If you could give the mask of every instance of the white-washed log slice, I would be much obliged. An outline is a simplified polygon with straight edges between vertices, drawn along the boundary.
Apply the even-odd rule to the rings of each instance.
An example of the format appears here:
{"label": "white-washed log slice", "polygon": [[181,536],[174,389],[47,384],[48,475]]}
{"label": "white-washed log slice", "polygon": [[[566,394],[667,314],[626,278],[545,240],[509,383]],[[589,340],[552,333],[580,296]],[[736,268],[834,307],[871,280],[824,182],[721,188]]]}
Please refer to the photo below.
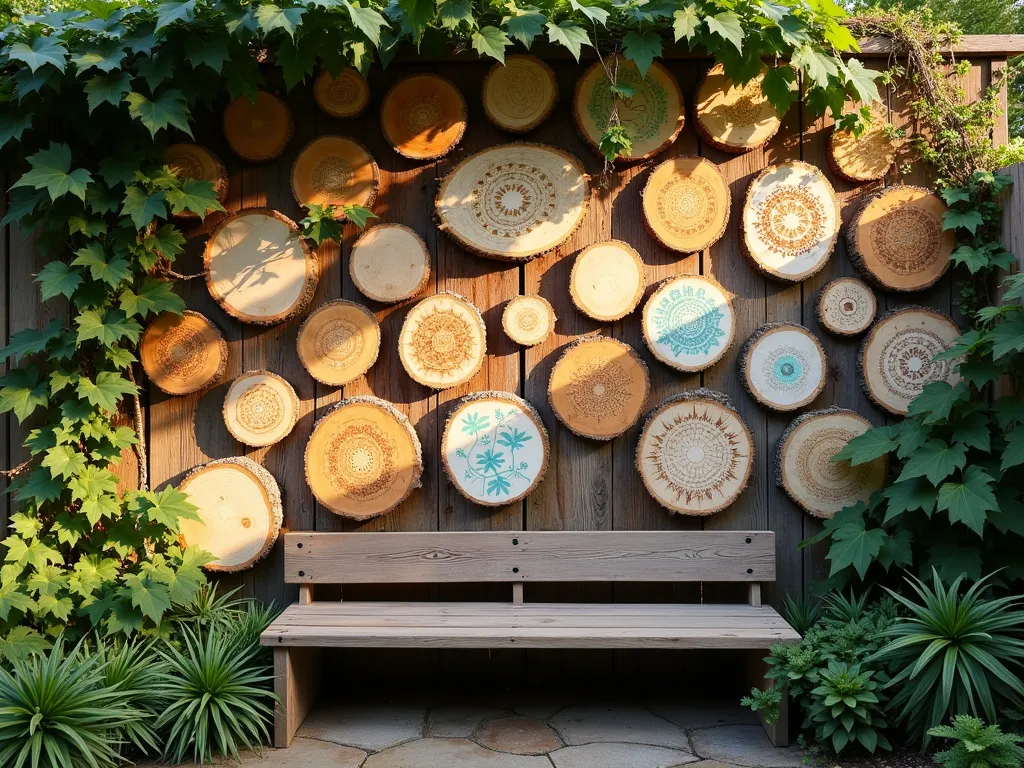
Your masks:
{"label": "white-washed log slice", "polygon": [[[218,156],[206,147],[192,143],[180,143],[168,146],[164,152],[164,162],[180,180],[191,180],[208,181],[213,184],[216,197],[219,203],[223,204],[227,197],[229,186],[229,178],[226,168]],[[173,215],[179,218],[199,218],[198,214],[188,210]]]}
{"label": "white-washed log slice", "polygon": [[280,156],[292,138],[294,127],[291,111],[282,99],[266,91],[259,90],[254,103],[245,95],[239,96],[227,106],[223,115],[223,130],[229,146],[242,159],[257,162],[267,161]]}
{"label": "white-washed log slice", "polygon": [[366,230],[354,243],[349,260],[349,273],[355,287],[368,298],[384,303],[395,303],[411,297],[421,292],[429,281],[431,256],[424,241],[414,230],[401,224],[384,223]]}
{"label": "white-washed log slice", "polygon": [[744,250],[758,268],[770,276],[786,281],[799,282],[816,273],[826,264],[834,249],[841,223],[839,203],[831,184],[818,168],[800,161],[790,161],[766,169],[752,181],[747,194],[742,221]]}
{"label": "white-washed log slice", "polygon": [[740,356],[740,375],[745,387],[757,401],[771,409],[784,412],[798,409],[812,402],[824,389],[827,370],[825,351],[810,330],[796,323],[773,323],[759,327],[747,341]]}
{"label": "white-washed log slice", "polygon": [[290,179],[293,195],[300,206],[319,205],[331,205],[336,207],[335,218],[346,218],[340,206],[351,205],[371,207],[376,199],[379,183],[378,166],[366,148],[352,139],[338,136],[322,136],[311,141],[299,154],[292,167]]}
{"label": "white-washed log slice", "polygon": [[575,306],[591,318],[605,322],[615,321],[629,314],[636,308],[643,296],[646,286],[643,263],[638,253],[628,243],[612,240],[588,246],[576,258],[570,275],[570,295]]}
{"label": "white-washed log slice", "polygon": [[872,120],[858,138],[851,129],[840,130],[836,129],[831,136],[828,156],[830,167],[840,176],[855,183],[882,180],[895,160],[897,148],[895,139],[889,135],[887,116],[876,108],[871,110]]}
{"label": "white-washed log slice", "polygon": [[211,554],[215,559],[204,567],[209,571],[230,572],[245,570],[269,553],[277,539],[283,522],[283,513],[280,490],[276,481],[266,469],[246,457],[233,457],[210,462],[190,472],[181,484],[180,489],[196,507],[202,522],[180,519],[179,535],[184,546],[197,548]]}
{"label": "white-washed log slice", "polygon": [[200,313],[187,310],[180,315],[170,312],[161,313],[147,327],[141,338],[139,346],[139,358],[149,380],[163,392],[173,395],[183,395],[204,390],[217,384],[223,377],[228,362],[228,347],[220,331],[213,323]]}
{"label": "white-washed log slice", "polygon": [[436,201],[436,211],[442,230],[468,250],[489,258],[517,261],[527,260],[552,250],[569,238],[581,224],[586,213],[589,196],[588,182],[582,166],[574,157],[556,148],[537,144],[515,143],[489,148],[464,160],[442,181]]}
{"label": "white-washed log slice", "polygon": [[318,265],[315,254],[308,248],[296,224],[279,212],[267,209],[247,209],[226,218],[211,235],[204,252],[204,269],[209,292],[225,312],[241,322],[268,325],[282,322],[304,311],[312,299],[318,280]]}
{"label": "white-washed log slice", "polygon": [[271,372],[261,370],[247,372],[234,380],[226,393],[223,408],[224,422],[230,434],[244,444],[255,447],[264,447],[277,443],[289,434],[297,421],[299,413],[299,401],[294,389],[285,379]]}
{"label": "white-washed log slice", "polygon": [[838,335],[845,336],[857,335],[866,331],[874,320],[877,310],[877,300],[870,286],[855,278],[843,277],[835,280],[824,286],[820,293],[817,306],[818,321],[825,330]]}
{"label": "white-washed log slice", "polygon": [[648,415],[638,442],[636,458],[637,469],[648,492],[665,508],[684,515],[706,516],[726,508],[736,500],[747,485],[753,465],[754,453],[752,437],[747,427],[726,396],[713,390],[700,389],[666,398]]}
{"label": "white-washed log slice", "polygon": [[414,306],[404,321],[398,341],[399,355],[403,366],[413,380],[435,389],[446,389],[469,381],[481,369],[486,353],[486,328],[479,310],[465,298],[450,292],[442,292],[424,299]]}
{"label": "white-washed log slice", "polygon": [[732,342],[735,334],[735,319],[730,300],[721,286],[707,278],[695,275],[681,275],[661,281],[643,308],[642,329],[645,341],[654,356],[667,365],[681,371],[694,372],[706,369],[722,358]]}
{"label": "white-washed log slice", "polygon": [[888,459],[884,456],[854,467],[847,461],[836,462],[831,459],[852,439],[862,434],[872,426],[868,420],[853,411],[834,407],[810,412],[795,419],[784,432],[777,444],[775,460],[776,479],[797,504],[815,517],[830,518],[844,507],[867,501],[872,493],[885,485]]}
{"label": "white-washed log slice", "polygon": [[952,230],[942,231],[942,220],[948,208],[938,196],[924,188],[908,186],[891,186],[865,200],[847,230],[847,239],[852,262],[872,281],[885,288],[898,291],[918,291],[933,285],[946,273],[956,239]]}
{"label": "white-washed log slice", "polygon": [[332,386],[342,386],[350,383],[366,373],[375,363],[378,357],[381,341],[381,330],[375,315],[366,308],[356,303],[345,300],[335,300],[318,307],[303,323],[298,332],[296,346],[299,359],[311,376],[317,381]]}
{"label": "white-washed log slice", "polygon": [[886,314],[872,327],[865,339],[860,352],[861,381],[867,395],[881,407],[896,415],[906,415],[911,401],[918,396],[925,385],[938,381],[945,381],[952,385],[961,379],[955,369],[961,360],[934,360],[936,355],[948,349],[960,335],[960,329],[948,316],[930,309],[919,307],[910,307]]}
{"label": "white-washed log slice", "polygon": [[306,448],[305,467],[307,482],[316,498],[334,513],[356,520],[363,520],[383,514],[395,508],[421,485],[422,451],[418,437],[408,418],[390,403],[372,396],[358,396],[341,401],[316,423]]}
{"label": "white-washed log slice", "polygon": [[640,418],[650,389],[649,374],[646,366],[632,347],[615,339],[602,336],[584,337],[569,345],[552,368],[548,389],[549,402],[557,418],[577,435],[598,440],[610,440],[631,428]]}
{"label": "white-washed log slice", "polygon": [[[633,92],[631,97],[612,96],[611,82],[601,62],[593,64],[577,83],[574,98],[573,113],[580,135],[594,151],[600,153],[600,141],[607,128],[614,100],[617,104],[620,120],[633,144],[631,154],[620,160],[639,161],[654,156],[672,144],[684,126],[685,112],[683,97],[675,77],[659,62],[652,63],[645,77],[641,76],[634,62],[620,58],[618,62],[617,84],[628,86]],[[615,66],[614,60],[608,60],[608,66]]]}
{"label": "white-washed log slice", "polygon": [[467,108],[465,100],[456,86],[447,79],[431,74],[420,74],[407,77],[395,83],[385,96],[381,108],[381,128],[386,139],[401,156],[416,160],[428,160],[440,158],[453,149],[461,140],[467,125]]}
{"label": "white-washed log slice", "polygon": [[696,108],[697,128],[703,139],[716,148],[731,153],[742,153],[761,147],[775,135],[782,125],[777,112],[762,91],[762,84],[767,70],[763,68],[759,75],[744,85],[739,86],[726,76],[722,64],[717,64],[708,71],[699,88]]}
{"label": "white-washed log slice", "polygon": [[704,158],[693,156],[679,156],[663,162],[651,172],[643,191],[643,212],[645,225],[652,236],[667,248],[684,253],[694,253],[709,248],[723,236],[728,222],[731,208],[731,191],[723,175],[716,165]]}
{"label": "white-washed log slice", "polygon": [[485,77],[482,86],[482,104],[487,118],[500,129],[515,133],[525,133],[537,127],[549,117],[558,99],[558,86],[553,69],[539,58],[526,54],[506,56],[504,64],[494,64]]}
{"label": "white-washed log slice", "polygon": [[354,68],[346,68],[335,78],[329,72],[323,71],[314,82],[313,93],[317,105],[326,113],[336,118],[345,119],[358,117],[368,105],[370,100],[370,89],[365,79]]}
{"label": "white-washed log slice", "polygon": [[502,326],[508,336],[515,342],[524,346],[534,346],[545,341],[554,329],[556,318],[553,308],[549,302],[541,296],[533,294],[527,294],[515,298],[508,302],[502,314]]}
{"label": "white-washed log slice", "polygon": [[548,467],[549,443],[547,431],[537,411],[525,400],[509,392],[486,391],[465,396],[455,406],[446,423],[442,439],[442,456],[445,472],[458,491],[469,500],[483,506],[498,507],[523,499],[535,489],[543,479]]}

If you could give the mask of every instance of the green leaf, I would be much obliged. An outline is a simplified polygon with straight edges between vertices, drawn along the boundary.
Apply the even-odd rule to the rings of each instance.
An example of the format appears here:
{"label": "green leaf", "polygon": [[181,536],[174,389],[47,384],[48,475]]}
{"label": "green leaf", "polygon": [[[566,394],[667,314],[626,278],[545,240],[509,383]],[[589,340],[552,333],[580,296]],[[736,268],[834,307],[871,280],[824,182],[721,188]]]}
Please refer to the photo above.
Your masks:
{"label": "green leaf", "polygon": [[472,46],[475,51],[482,56],[489,56],[504,64],[505,60],[505,48],[513,44],[504,31],[493,26],[487,26],[472,34]]}
{"label": "green leaf", "polygon": [[992,355],[997,360],[1012,352],[1019,352],[1024,351],[1024,312],[1017,312],[1013,316],[1003,320],[994,327],[989,335],[993,343]]}
{"label": "green leaf", "polygon": [[377,47],[380,43],[380,28],[387,26],[387,22],[381,14],[372,8],[359,6],[349,0],[342,0],[348,10],[353,24]]}
{"label": "green leaf", "polygon": [[967,447],[961,444],[950,446],[938,439],[931,439],[915,451],[910,457],[899,477],[898,481],[924,476],[934,485],[938,485],[956,470],[965,467]]}
{"label": "green leaf", "polygon": [[947,205],[951,206],[958,202],[970,202],[971,199],[970,190],[963,188],[949,186],[944,188],[939,193]]}
{"label": "green leaf", "polygon": [[54,35],[50,36],[39,36],[32,40],[30,45],[23,42],[14,43],[7,50],[7,55],[10,59],[24,62],[34,74],[38,68],[50,64],[63,73],[66,65],[67,50],[64,46],[59,36]]}
{"label": "green leaf", "polygon": [[572,9],[584,15],[590,22],[601,26],[605,26],[610,15],[608,11],[597,5],[586,5],[576,0],[569,0]]}
{"label": "green leaf", "polygon": [[1024,400],[1020,400],[1013,397],[1001,397],[995,401],[992,408],[996,415],[997,422],[1002,430],[1007,430],[1015,424],[1024,424]]}
{"label": "green leaf", "polygon": [[188,495],[171,486],[168,486],[158,492],[151,492],[146,495],[145,513],[148,522],[164,526],[171,532],[176,533],[179,529],[179,520],[183,519],[203,522],[196,507],[188,501]]}
{"label": "green leaf", "polygon": [[691,3],[687,8],[674,11],[673,16],[673,27],[674,41],[677,42],[685,36],[688,42],[692,40],[701,22],[701,18],[695,5]]}
{"label": "green leaf", "polygon": [[959,381],[954,387],[944,381],[936,381],[923,386],[921,393],[909,405],[908,414],[922,416],[924,424],[930,424],[948,419],[952,408],[959,402],[969,398],[970,393],[965,383]]}
{"label": "green leaf", "polygon": [[69,584],[70,591],[83,597],[89,597],[105,583],[113,582],[117,577],[117,562],[111,558],[105,558],[95,555],[88,555],[81,558],[75,565]]}
{"label": "green leaf", "polygon": [[780,116],[785,114],[798,97],[798,89],[796,79],[796,72],[789,65],[779,65],[767,69],[762,85],[762,90],[770,103],[775,107]]}
{"label": "green leaf", "polygon": [[[473,13],[471,0],[443,0],[437,4],[437,14],[444,29],[455,29],[464,23],[473,23]],[[507,25],[509,35],[516,36],[507,24],[509,17],[505,17],[502,23]],[[533,36],[540,32],[540,24],[537,30]],[[529,43],[524,41],[524,45],[529,49]]]}
{"label": "green leaf", "polygon": [[883,490],[882,494],[888,501],[886,514],[884,522],[888,522],[905,512],[914,511],[920,509],[929,517],[934,510],[937,498],[937,489],[924,479],[919,477],[910,480],[894,483]]}
{"label": "green leaf", "polygon": [[189,124],[190,114],[183,95],[179,90],[173,89],[162,92],[160,96],[151,101],[141,94],[136,92],[131,92],[124,99],[129,105],[129,112],[132,117],[139,120],[150,132],[153,137],[161,130],[171,126],[175,127],[192,137],[192,133]]}
{"label": "green leaf", "polygon": [[547,18],[535,8],[521,9],[516,8],[513,15],[504,18],[503,23],[510,37],[520,42],[529,50],[533,41],[544,29]]}
{"label": "green leaf", "polygon": [[92,175],[86,170],[81,168],[71,171],[72,158],[70,147],[66,144],[51,143],[49,149],[39,151],[27,158],[32,169],[19,178],[12,188],[29,187],[37,190],[46,189],[53,202],[69,192],[84,202],[87,186],[92,180]]}
{"label": "green leaf", "polygon": [[213,183],[207,180],[191,179],[184,179],[179,188],[172,187],[166,191],[166,200],[171,206],[171,210],[174,215],[179,215],[187,211],[193,213],[202,218],[209,213],[216,211],[225,211],[217,197]]}
{"label": "green leaf", "polygon": [[148,276],[144,280],[137,293],[130,288],[125,290],[120,296],[120,308],[129,316],[137,315],[144,318],[150,314],[158,314],[164,312],[172,312],[180,315],[185,306],[184,300],[174,293],[173,282],[154,278]]}
{"label": "green leaf", "polygon": [[83,471],[86,466],[86,459],[85,455],[74,450],[71,446],[61,445],[48,450],[42,461],[42,466],[49,468],[51,475],[54,479],[62,479],[67,480]]}
{"label": "green leaf", "polygon": [[880,528],[866,529],[862,518],[859,522],[847,522],[832,532],[832,543],[828,555],[831,564],[830,575],[834,575],[845,568],[852,566],[863,580],[870,565],[880,552],[888,537],[885,531]]}
{"label": "green leaf", "polygon": [[642,78],[645,78],[650,66],[654,59],[662,54],[662,44],[660,34],[650,30],[641,34],[633,31],[627,32],[623,38],[623,49],[625,58],[634,62]]}
{"label": "green leaf", "polygon": [[277,50],[277,63],[281,66],[286,88],[289,91],[299,84],[304,83],[313,72],[316,62],[316,50],[308,44],[296,45],[292,38],[284,38]]}
{"label": "green leaf", "polygon": [[913,564],[912,538],[909,530],[902,530],[887,537],[877,556],[877,561],[887,571],[893,567],[905,567]]}
{"label": "green leaf", "polygon": [[298,27],[302,22],[302,17],[305,12],[305,8],[300,6],[283,8],[272,3],[265,3],[256,7],[255,16],[260,27],[266,34],[279,29],[285,31],[293,40]]}
{"label": "green leaf", "polygon": [[854,466],[872,461],[895,450],[897,446],[895,439],[899,428],[895,426],[882,426],[872,428],[860,435],[853,438],[836,454],[832,458],[832,462],[847,461]]}
{"label": "green leaf", "polygon": [[943,219],[942,230],[948,230],[962,228],[968,230],[972,235],[976,233],[978,227],[983,224],[983,219],[982,214],[978,211],[973,209],[965,211],[953,208],[951,208],[944,214]]}
{"label": "green leaf", "polygon": [[184,49],[186,60],[195,68],[205,66],[217,73],[221,73],[224,65],[229,59],[227,40],[221,36],[216,36],[204,38],[196,34],[191,34],[185,39]]}
{"label": "green leaf", "polygon": [[[859,60],[850,58],[845,64],[846,81],[853,93],[856,100],[864,104],[876,102],[880,100],[879,92],[875,81],[882,73],[878,71],[867,69]],[[844,27],[835,25],[849,36],[849,31]],[[846,49],[835,46],[840,50]],[[855,43],[851,35],[850,40]]]}
{"label": "green leaf", "polygon": [[1024,464],[1024,426],[1018,426],[1006,435],[1006,445],[1002,453],[1001,470],[1005,471],[1012,467]]}
{"label": "green leaf", "polygon": [[79,501],[105,494],[115,494],[117,486],[117,476],[108,470],[98,466],[90,465],[79,471],[76,476],[71,479],[69,486],[73,498]]}
{"label": "green leaf", "polygon": [[962,245],[950,256],[954,264],[965,266],[972,275],[983,269],[987,268],[990,263],[990,253],[988,249],[984,248],[975,248],[968,245]]}
{"label": "green leaf", "polygon": [[361,229],[365,229],[367,223],[370,218],[377,218],[368,207],[360,205],[350,205],[346,204],[341,206],[342,213],[346,219]]}
{"label": "green leaf", "polygon": [[937,506],[938,511],[947,511],[951,522],[961,522],[982,536],[987,512],[997,509],[997,504],[991,486],[994,479],[978,466],[971,465],[964,472],[961,482],[946,482],[939,488]]}
{"label": "green leaf", "polygon": [[106,40],[95,44],[85,46],[83,49],[74,51],[71,55],[71,59],[81,74],[94,67],[105,73],[120,68],[127,54],[121,43],[113,40]]}
{"label": "green leaf", "polygon": [[64,485],[52,478],[48,470],[40,467],[32,471],[22,485],[15,492],[16,500],[23,501],[33,500],[35,504],[42,504],[48,501],[57,501],[64,489]]}
{"label": "green leaf", "polygon": [[579,61],[582,45],[592,46],[590,39],[585,29],[570,22],[564,21],[556,25],[552,21],[546,24],[549,42],[560,44],[569,50],[577,61]]}
{"label": "green leaf", "polygon": [[[35,607],[35,601],[29,596],[20,590],[18,582],[12,579],[11,581],[0,585],[0,621],[7,622],[12,611],[19,611],[25,614],[32,612]],[[9,636],[0,643],[5,648],[0,654],[10,659],[10,649],[6,647],[10,640]]]}
{"label": "green leaf", "polygon": [[112,287],[116,287],[124,280],[131,276],[131,270],[129,264],[123,257],[117,256],[113,257],[108,261],[101,245],[97,241],[93,241],[75,252],[76,257],[72,262],[72,266],[88,267],[91,275],[94,280],[102,281]]}
{"label": "green leaf", "polygon": [[745,35],[739,17],[734,13],[727,11],[711,16],[707,16],[704,20],[709,30],[734,45],[738,52],[742,52],[742,46]]}
{"label": "green leaf", "polygon": [[114,519],[120,512],[120,506],[116,497],[108,495],[103,495],[92,498],[86,498],[81,504],[81,512],[86,515],[90,525],[94,526],[103,518]]}
{"label": "green leaf", "polygon": [[791,59],[793,66],[804,71],[815,84],[824,89],[828,89],[830,77],[836,77],[839,72],[835,59],[815,49],[809,45],[804,45],[797,48]]}
{"label": "green leaf", "polygon": [[175,228],[173,224],[168,223],[159,227],[151,234],[145,237],[143,243],[146,251],[155,251],[169,260],[173,260],[175,256],[182,252],[186,240],[179,230]]}
{"label": "green leaf", "polygon": [[179,21],[190,22],[193,20],[196,0],[185,0],[185,2],[163,2],[156,6],[156,22],[155,31],[159,31],[161,28]]}
{"label": "green leaf", "polygon": [[982,561],[980,551],[975,547],[966,546],[965,543],[955,538],[951,538],[934,543],[929,549],[928,568],[937,570],[939,576],[945,583],[950,584],[959,578],[964,577],[973,581],[979,580],[982,576]]}
{"label": "green leaf", "polygon": [[118,404],[124,395],[134,395],[139,393],[136,385],[116,373],[108,371],[102,371],[97,374],[95,383],[85,376],[81,376],[77,389],[77,394],[94,406],[101,408],[109,413],[116,412]]}
{"label": "green leaf", "polygon": [[20,141],[25,130],[31,129],[32,126],[33,114],[30,110],[19,114],[10,112],[0,115],[0,149],[12,141]]}
{"label": "green leaf", "polygon": [[991,449],[990,433],[988,416],[984,413],[977,412],[969,414],[958,421],[952,434],[952,442],[961,444],[987,452]]}
{"label": "green leaf", "polygon": [[614,162],[617,158],[630,156],[632,152],[632,141],[625,125],[613,125],[608,127],[602,135],[599,144],[599,150],[608,162]]}
{"label": "green leaf", "polygon": [[166,193],[162,190],[157,190],[151,193],[146,191],[143,187],[134,184],[127,186],[121,214],[129,216],[137,229],[142,230],[157,218],[167,219]]}
{"label": "green leaf", "polygon": [[132,605],[140,610],[146,616],[156,623],[160,622],[164,613],[171,608],[171,603],[169,591],[166,586],[132,573],[124,574],[123,580],[130,593]]}
{"label": "green leaf", "polygon": [[403,29],[408,29],[411,33],[412,41],[418,48],[428,24],[431,22],[436,12],[435,0],[397,0],[398,4],[404,15],[402,22]]}
{"label": "green leaf", "polygon": [[80,314],[76,320],[78,328],[77,338],[79,343],[92,339],[95,339],[105,346],[111,346],[115,344],[122,338],[128,338],[133,344],[137,342],[142,329],[136,321],[127,318],[122,310],[110,309],[104,314],[99,310],[88,310]]}
{"label": "green leaf", "polygon": [[0,413],[13,412],[18,419],[20,423],[30,416],[38,407],[45,407],[48,403],[49,389],[47,382],[39,380],[39,373],[35,367],[10,370],[5,377],[0,378]]}
{"label": "green leaf", "polygon": [[48,323],[45,329],[28,328],[17,332],[12,335],[8,346],[0,350],[0,363],[12,356],[16,362],[26,355],[36,354],[45,350],[47,345],[61,335],[63,328],[63,324],[61,320],[55,318]]}

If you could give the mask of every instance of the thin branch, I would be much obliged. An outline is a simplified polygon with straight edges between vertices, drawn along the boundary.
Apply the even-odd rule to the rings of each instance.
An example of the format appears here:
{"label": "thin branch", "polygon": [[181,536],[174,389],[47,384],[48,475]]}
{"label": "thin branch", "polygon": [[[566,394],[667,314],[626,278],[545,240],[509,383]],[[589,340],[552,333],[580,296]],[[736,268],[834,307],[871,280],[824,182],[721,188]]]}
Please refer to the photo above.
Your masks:
{"label": "thin branch", "polygon": [[148,474],[148,460],[145,445],[145,436],[141,405],[138,393],[138,386],[135,379],[132,366],[128,366],[128,376],[131,382],[136,385],[136,394],[133,394],[135,426],[137,441],[133,448],[138,460],[139,470],[139,489],[145,491],[149,491]]}

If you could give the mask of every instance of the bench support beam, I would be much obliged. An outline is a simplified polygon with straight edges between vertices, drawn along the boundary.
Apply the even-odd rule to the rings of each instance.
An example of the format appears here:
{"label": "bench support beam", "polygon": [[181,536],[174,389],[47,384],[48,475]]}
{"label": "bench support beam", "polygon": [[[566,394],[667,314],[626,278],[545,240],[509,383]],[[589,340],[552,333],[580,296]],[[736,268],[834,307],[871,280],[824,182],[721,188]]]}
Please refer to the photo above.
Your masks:
{"label": "bench support beam", "polygon": [[295,733],[314,705],[319,691],[319,682],[323,672],[320,668],[321,649],[316,647],[275,647],[274,652],[274,689],[278,699],[275,707],[274,726],[274,747],[286,748],[292,740]]}
{"label": "bench support beam", "polygon": [[[760,722],[774,747],[789,747],[789,700],[787,687],[783,686],[778,718],[774,723],[770,724],[766,722],[762,712],[757,712]],[[768,670],[768,665],[763,661],[768,652],[766,649],[749,651],[750,685],[763,690],[776,687],[775,680],[766,679],[765,675]]]}

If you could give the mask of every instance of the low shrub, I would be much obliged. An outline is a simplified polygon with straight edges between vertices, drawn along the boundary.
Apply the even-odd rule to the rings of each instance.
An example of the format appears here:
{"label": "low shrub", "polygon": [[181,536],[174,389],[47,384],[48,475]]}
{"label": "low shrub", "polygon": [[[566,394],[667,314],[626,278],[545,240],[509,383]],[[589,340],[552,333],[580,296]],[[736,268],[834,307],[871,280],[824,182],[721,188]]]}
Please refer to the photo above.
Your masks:
{"label": "low shrub", "polygon": [[934,754],[935,762],[948,768],[1018,768],[1024,764],[1024,750],[1018,744],[1024,741],[1024,737],[1003,733],[998,725],[987,725],[978,718],[968,715],[958,715],[953,720],[951,726],[939,726],[929,729],[929,735],[934,737],[955,740],[955,744],[950,749]]}

